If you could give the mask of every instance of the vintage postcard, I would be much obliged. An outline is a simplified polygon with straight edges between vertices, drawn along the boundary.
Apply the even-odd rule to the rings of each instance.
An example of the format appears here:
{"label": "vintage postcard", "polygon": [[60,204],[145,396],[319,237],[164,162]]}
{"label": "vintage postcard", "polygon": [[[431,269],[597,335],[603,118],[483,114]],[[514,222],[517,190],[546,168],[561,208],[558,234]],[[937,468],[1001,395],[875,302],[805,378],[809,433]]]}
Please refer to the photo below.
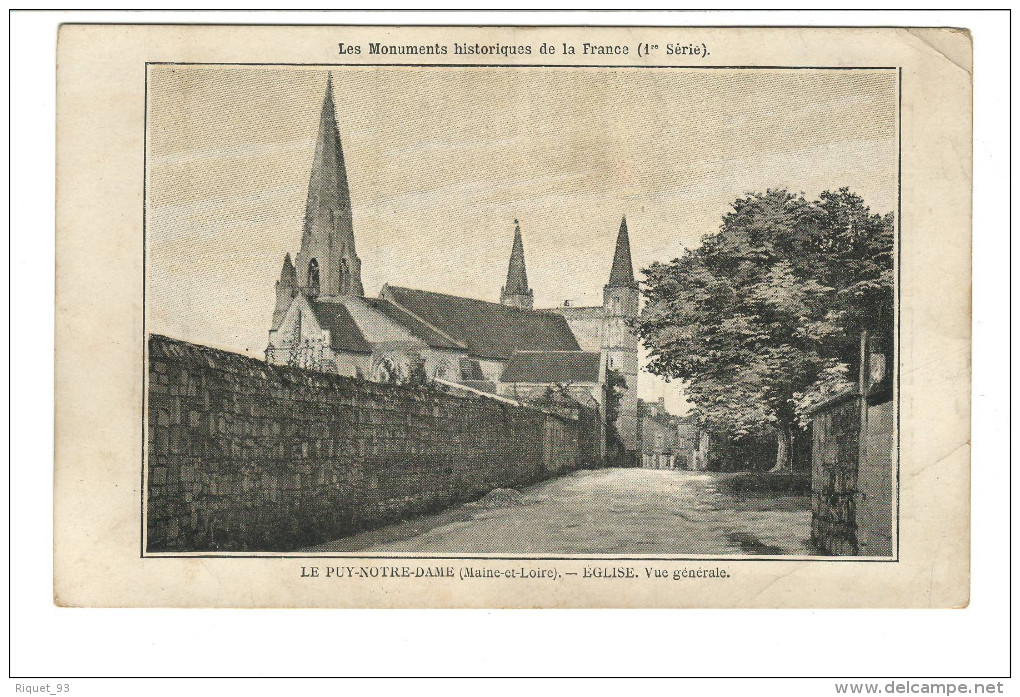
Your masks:
{"label": "vintage postcard", "polygon": [[881,29],[64,25],[58,46],[55,602],[68,606],[288,607],[963,607],[969,599],[971,44],[965,30]]}

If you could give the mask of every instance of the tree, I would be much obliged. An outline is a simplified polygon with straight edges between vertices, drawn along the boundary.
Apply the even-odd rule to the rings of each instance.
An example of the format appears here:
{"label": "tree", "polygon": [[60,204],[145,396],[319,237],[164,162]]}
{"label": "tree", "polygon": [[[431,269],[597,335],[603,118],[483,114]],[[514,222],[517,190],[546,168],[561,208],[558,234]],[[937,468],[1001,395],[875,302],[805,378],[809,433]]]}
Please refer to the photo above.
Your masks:
{"label": "tree", "polygon": [[831,338],[837,343],[829,348],[856,371],[859,358],[859,339],[861,331],[867,331],[887,353],[893,351],[894,309],[894,219],[891,213],[884,216],[873,215],[862,199],[844,187],[835,192],[823,191],[818,205],[822,215],[822,229],[817,243],[825,263],[817,268],[821,282],[833,289],[832,320],[841,330]]}
{"label": "tree", "polygon": [[847,376],[856,359],[852,347],[861,328],[880,325],[892,337],[892,218],[872,216],[860,198],[845,189],[825,193],[814,203],[780,188],[739,198],[724,218],[719,232],[703,237],[702,245],[667,264],[656,262],[646,269],[645,306],[635,327],[650,353],[649,372],[688,383],[687,393],[703,426],[736,439],[774,436],[778,443],[774,471],[792,469],[791,451],[798,424],[797,403],[823,376],[830,385],[834,375]]}
{"label": "tree", "polygon": [[622,443],[617,427],[622,400],[627,390],[627,381],[621,372],[615,369],[609,368],[606,372],[605,397],[605,431],[607,452],[611,454],[610,459],[618,459],[624,451]]}

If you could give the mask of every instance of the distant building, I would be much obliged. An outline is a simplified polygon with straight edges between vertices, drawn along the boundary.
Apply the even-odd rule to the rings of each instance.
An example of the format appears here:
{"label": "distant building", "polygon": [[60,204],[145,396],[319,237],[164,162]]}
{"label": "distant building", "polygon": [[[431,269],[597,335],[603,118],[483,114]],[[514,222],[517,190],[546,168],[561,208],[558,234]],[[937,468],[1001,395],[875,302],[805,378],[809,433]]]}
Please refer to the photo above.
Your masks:
{"label": "distant building", "polygon": [[658,402],[638,401],[638,429],[641,452],[641,467],[649,469],[680,469],[684,463],[679,463],[677,459],[679,418],[666,411],[664,400],[661,396]]}
{"label": "distant building", "polygon": [[618,370],[627,382],[617,427],[626,450],[637,451],[637,400],[638,366],[637,339],[626,322],[638,315],[638,285],[634,278],[626,219],[622,219],[602,306],[534,309],[534,293],[528,283],[521,226],[517,219],[506,279],[497,303],[386,284],[375,299],[365,297],[361,276],[361,261],[356,252],[352,206],[333,97],[332,80],[327,81],[308,189],[301,246],[294,262],[287,253],[276,288],[276,300],[266,353],[267,361],[385,382],[440,379],[486,392],[527,400],[547,397],[553,391],[604,411],[606,370]]}
{"label": "distant building", "polygon": [[664,399],[660,397],[658,402],[638,401],[638,418],[641,452],[641,466],[650,469],[674,469],[705,470],[708,466],[708,451],[710,440],[708,433],[699,427],[696,421],[691,416],[679,417],[671,414],[666,410]]}

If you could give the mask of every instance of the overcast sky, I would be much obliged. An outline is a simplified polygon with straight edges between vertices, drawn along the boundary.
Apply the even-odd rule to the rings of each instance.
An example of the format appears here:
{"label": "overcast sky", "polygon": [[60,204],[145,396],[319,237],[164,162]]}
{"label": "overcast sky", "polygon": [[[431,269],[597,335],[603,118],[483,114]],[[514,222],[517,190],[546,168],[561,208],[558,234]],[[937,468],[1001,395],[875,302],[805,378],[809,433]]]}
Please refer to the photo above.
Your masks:
{"label": "overcast sky", "polygon": [[[355,235],[366,294],[375,296],[384,282],[498,301],[512,243],[514,218],[520,218],[529,278],[538,307],[563,303],[600,304],[621,216],[626,213],[636,271],[656,260],[668,261],[717,228],[733,200],[746,192],[781,186],[815,197],[826,189],[850,186],[879,214],[896,209],[896,77],[893,71],[505,68],[365,68],[333,69],[336,106],[354,210]],[[299,249],[306,188],[327,74],[322,68],[150,67],[147,205],[148,273],[148,330],[262,357],[274,303],[274,286],[285,254]],[[662,393],[677,412],[683,410],[677,388],[642,374],[641,397],[654,400]]]}

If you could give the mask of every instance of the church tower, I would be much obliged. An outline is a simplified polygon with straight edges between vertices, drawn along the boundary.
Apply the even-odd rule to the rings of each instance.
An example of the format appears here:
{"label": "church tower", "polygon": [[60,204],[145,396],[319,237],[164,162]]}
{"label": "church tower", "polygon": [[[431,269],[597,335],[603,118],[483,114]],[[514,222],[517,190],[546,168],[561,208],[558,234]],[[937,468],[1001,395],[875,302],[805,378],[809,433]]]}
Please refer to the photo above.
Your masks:
{"label": "church tower", "polygon": [[534,306],[533,290],[528,287],[522,237],[519,222],[514,219],[515,229],[513,244],[507,274],[506,285],[501,289],[500,304],[528,310],[532,310]]}
{"label": "church tower", "polygon": [[602,345],[606,358],[606,367],[621,373],[628,386],[622,400],[617,429],[627,451],[637,451],[638,339],[627,323],[638,316],[639,288],[634,276],[627,223],[625,215],[620,225],[608,284],[604,288]]}
{"label": "church tower", "polygon": [[[320,117],[317,139],[308,188],[301,247],[293,267],[297,288],[309,298],[328,299],[349,295],[364,296],[361,278],[361,260],[356,256],[351,203],[344,158],[335,112],[331,75],[328,79]],[[286,259],[280,283],[284,283],[284,275],[289,273]]]}

